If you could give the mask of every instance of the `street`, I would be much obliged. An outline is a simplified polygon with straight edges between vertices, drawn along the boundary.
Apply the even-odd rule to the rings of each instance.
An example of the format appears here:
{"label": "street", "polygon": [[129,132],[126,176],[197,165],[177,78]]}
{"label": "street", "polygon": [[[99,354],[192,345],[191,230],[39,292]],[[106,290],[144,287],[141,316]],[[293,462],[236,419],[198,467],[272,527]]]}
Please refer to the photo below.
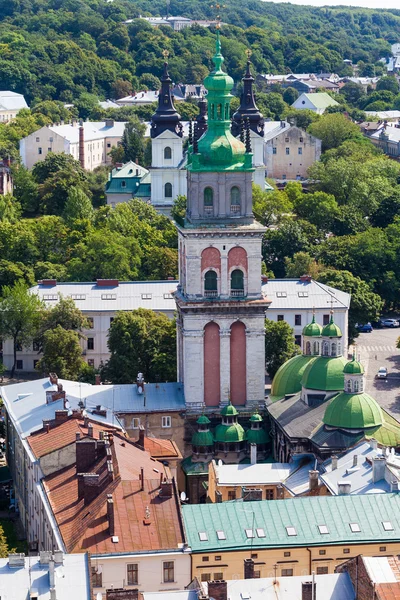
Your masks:
{"label": "street", "polygon": [[[357,357],[360,357],[366,372],[366,392],[376,399],[382,408],[383,408],[393,415],[396,419],[400,420],[400,350],[396,348],[396,343],[397,339],[400,335],[400,328],[384,328],[376,329],[370,333],[361,333],[356,340],[355,348]],[[380,367],[386,367],[388,371],[387,379],[377,379],[376,375]],[[349,346],[349,353],[353,353],[353,347]]]}

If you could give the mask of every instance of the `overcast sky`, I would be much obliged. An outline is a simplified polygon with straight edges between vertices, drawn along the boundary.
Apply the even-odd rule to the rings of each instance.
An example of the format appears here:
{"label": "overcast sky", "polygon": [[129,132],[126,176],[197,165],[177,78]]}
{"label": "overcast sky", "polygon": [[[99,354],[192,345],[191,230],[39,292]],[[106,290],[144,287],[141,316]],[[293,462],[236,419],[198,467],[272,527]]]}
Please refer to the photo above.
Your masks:
{"label": "overcast sky", "polygon": [[[320,6],[331,6],[335,7],[342,6],[355,6],[369,8],[390,8],[394,9],[395,8],[400,9],[400,4],[399,0],[291,0],[291,3],[301,5]],[[281,2],[286,0],[270,0],[268,1]]]}

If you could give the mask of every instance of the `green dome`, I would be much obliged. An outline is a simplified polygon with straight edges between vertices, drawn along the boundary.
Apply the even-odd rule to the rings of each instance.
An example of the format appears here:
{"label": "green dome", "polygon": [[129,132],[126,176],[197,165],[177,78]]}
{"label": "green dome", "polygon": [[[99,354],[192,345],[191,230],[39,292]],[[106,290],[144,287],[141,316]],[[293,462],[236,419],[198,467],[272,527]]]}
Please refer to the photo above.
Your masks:
{"label": "green dome", "polygon": [[320,337],[322,332],[322,328],[315,320],[315,315],[313,315],[313,319],[312,319],[311,323],[310,323],[304,327],[302,332],[303,336],[314,337]]}
{"label": "green dome", "polygon": [[301,384],[305,389],[328,391],[339,391],[344,389],[344,375],[343,371],[347,361],[343,356],[337,357],[328,357],[322,356],[320,357],[313,357],[313,359],[307,366],[302,377]]}
{"label": "green dome", "polygon": [[293,394],[301,391],[301,382],[303,374],[307,366],[315,357],[314,356],[298,355],[291,358],[280,367],[275,375],[272,383],[270,399],[273,401],[282,398],[288,394]]}
{"label": "green dome", "polygon": [[251,423],[258,422],[262,422],[263,420],[262,416],[261,416],[258,411],[254,412],[249,420]]}
{"label": "green dome", "polygon": [[354,356],[353,359],[346,364],[343,372],[346,374],[364,374],[364,369],[363,365],[359,362],[355,360]]}
{"label": "green dome", "polygon": [[245,440],[245,432],[242,426],[237,423],[228,426],[220,424],[216,427],[215,434],[215,441],[218,442],[225,443],[240,442]]}
{"label": "green dome", "polygon": [[222,409],[221,414],[223,416],[234,416],[238,415],[238,412],[236,408],[229,402],[229,404]]}
{"label": "green dome", "polygon": [[202,415],[197,419],[196,423],[200,425],[206,425],[210,424],[210,421],[206,415]]}
{"label": "green dome", "polygon": [[376,401],[366,393],[358,394],[350,394],[342,392],[333,399],[329,404],[326,409],[323,421],[326,425],[343,429],[366,429],[382,425],[384,420],[381,409]]}
{"label": "green dome", "polygon": [[322,336],[329,337],[342,337],[342,333],[340,328],[335,324],[333,320],[333,316],[332,315],[330,321],[322,330]]}
{"label": "green dome", "polygon": [[192,437],[192,442],[191,442],[193,446],[212,446],[214,445],[214,441],[213,434],[209,431],[198,431],[200,432],[195,432]]}
{"label": "green dome", "polygon": [[251,429],[246,432],[246,440],[250,443],[261,444],[265,444],[269,442],[270,440],[268,433],[263,429],[261,428],[262,429],[257,429],[253,430]]}

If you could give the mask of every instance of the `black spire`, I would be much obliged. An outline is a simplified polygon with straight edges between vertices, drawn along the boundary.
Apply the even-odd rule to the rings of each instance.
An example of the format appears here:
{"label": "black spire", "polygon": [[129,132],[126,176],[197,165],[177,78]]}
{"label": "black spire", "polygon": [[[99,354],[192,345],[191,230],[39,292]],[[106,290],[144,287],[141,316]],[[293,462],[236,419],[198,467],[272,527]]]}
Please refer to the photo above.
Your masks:
{"label": "black spire", "polygon": [[251,153],[252,151],[251,145],[250,128],[250,122],[248,118],[246,120],[246,130],[245,143],[246,153]]}
{"label": "black spire", "polygon": [[171,80],[168,71],[168,63],[164,61],[164,68],[163,75],[161,79],[161,89],[158,98],[158,106],[156,111],[153,115],[151,121],[151,138],[155,138],[162,133],[167,130],[174,132],[179,136],[182,137],[182,126],[180,122],[181,116],[176,110],[173,101],[173,96],[171,92]]}
{"label": "black spire", "polygon": [[248,119],[250,123],[250,129],[261,136],[264,134],[264,119],[256,104],[253,86],[255,80],[252,75],[250,69],[250,61],[248,59],[246,73],[242,80],[244,85],[241,97],[241,102],[238,110],[234,113],[232,123],[232,135],[239,136],[241,129],[241,119]]}
{"label": "black spire", "polygon": [[196,118],[198,135],[199,138],[206,132],[207,128],[207,100],[203,97],[198,101],[199,113]]}
{"label": "black spire", "polygon": [[197,122],[194,123],[193,142],[193,153],[197,154],[198,152],[198,138],[199,140],[198,133],[198,129]]}

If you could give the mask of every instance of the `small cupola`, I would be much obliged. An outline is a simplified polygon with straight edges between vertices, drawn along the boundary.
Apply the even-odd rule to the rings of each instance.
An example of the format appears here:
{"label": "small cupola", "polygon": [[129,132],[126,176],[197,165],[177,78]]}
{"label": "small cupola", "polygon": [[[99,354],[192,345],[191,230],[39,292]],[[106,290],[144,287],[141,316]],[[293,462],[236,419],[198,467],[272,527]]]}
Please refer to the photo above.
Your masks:
{"label": "small cupola", "polygon": [[[158,105],[156,111],[153,115],[151,121],[151,130],[150,132],[151,138],[155,138],[165,131],[170,131],[181,137],[183,136],[181,117],[174,106],[173,97],[171,90],[171,80],[168,71],[168,64],[165,60],[163,74],[161,78],[161,89],[158,96]],[[167,57],[169,53],[165,52],[164,56]]]}
{"label": "small cupola", "polygon": [[351,393],[356,394],[364,392],[364,368],[362,364],[356,360],[354,353],[352,360],[347,363],[344,368],[344,391],[347,393]]}
{"label": "small cupola", "polygon": [[202,414],[196,421],[197,427],[197,431],[193,434],[191,443],[193,452],[198,458],[200,456],[206,460],[206,458],[212,455],[214,446],[214,438],[212,433],[209,427],[210,421],[206,415]]}
{"label": "small cupola", "polygon": [[315,314],[313,314],[312,322],[304,327],[302,332],[303,338],[303,354],[309,356],[316,356],[320,355],[321,351],[320,339],[322,334],[322,326],[317,323],[315,319]]}
{"label": "small cupola", "polygon": [[238,410],[230,403],[221,410],[222,423],[217,426],[215,430],[215,437],[216,449],[219,455],[225,457],[230,453],[235,453],[236,457],[239,458],[241,453],[245,451],[245,431],[242,426],[238,423]]}
{"label": "small cupola", "polygon": [[257,454],[261,451],[265,451],[266,447],[270,440],[268,433],[264,430],[263,420],[262,416],[258,412],[258,410],[256,410],[251,417],[249,421],[250,423],[250,429],[246,433],[246,440],[248,444],[257,444]]}
{"label": "small cupola", "polygon": [[251,65],[250,59],[251,51],[247,51],[248,58],[246,72],[242,80],[243,82],[243,93],[241,94],[240,105],[238,109],[233,116],[231,129],[232,133],[235,137],[239,136],[243,128],[243,123],[248,120],[250,129],[262,137],[264,134],[264,118],[257,106],[254,91],[254,84],[255,80],[252,75],[250,67]]}
{"label": "small cupola", "polygon": [[342,336],[342,332],[339,326],[334,322],[333,315],[333,311],[331,311],[331,315],[329,323],[323,327],[322,332],[322,347],[321,355],[325,357],[333,357],[342,355],[342,344],[341,340]]}

